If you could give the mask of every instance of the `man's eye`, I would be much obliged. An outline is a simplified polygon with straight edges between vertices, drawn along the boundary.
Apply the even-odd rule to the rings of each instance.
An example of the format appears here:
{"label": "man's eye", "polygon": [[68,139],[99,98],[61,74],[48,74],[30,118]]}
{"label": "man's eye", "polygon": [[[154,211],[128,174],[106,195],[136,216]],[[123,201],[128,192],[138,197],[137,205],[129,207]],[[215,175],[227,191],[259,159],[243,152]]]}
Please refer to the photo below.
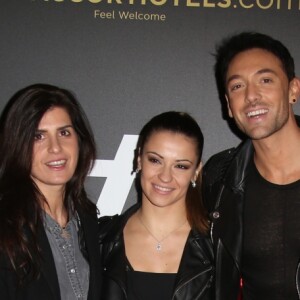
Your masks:
{"label": "man's eye", "polygon": [[262,79],[263,83],[271,83],[272,81],[272,79],[268,78],[264,78]]}
{"label": "man's eye", "polygon": [[241,88],[242,85],[240,84],[236,84],[231,87],[231,91],[237,90],[237,89]]}

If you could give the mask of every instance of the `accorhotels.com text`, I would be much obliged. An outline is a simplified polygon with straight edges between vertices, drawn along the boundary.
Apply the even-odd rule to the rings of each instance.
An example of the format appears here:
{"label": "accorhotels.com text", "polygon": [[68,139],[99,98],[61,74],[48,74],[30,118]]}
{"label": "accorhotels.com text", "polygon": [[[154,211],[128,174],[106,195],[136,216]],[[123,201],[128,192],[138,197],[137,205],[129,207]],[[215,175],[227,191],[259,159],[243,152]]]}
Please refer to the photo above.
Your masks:
{"label": "accorhotels.com text", "polygon": [[[255,9],[260,9],[265,10],[269,9],[286,10],[300,10],[300,0],[31,0],[31,2],[55,2],[59,3],[64,2],[70,2],[80,4],[80,3],[103,4],[132,5],[160,6],[169,5],[178,6],[182,6],[198,8],[211,8],[209,9],[218,8],[228,9],[230,8]],[[139,16],[142,18],[143,16]]]}

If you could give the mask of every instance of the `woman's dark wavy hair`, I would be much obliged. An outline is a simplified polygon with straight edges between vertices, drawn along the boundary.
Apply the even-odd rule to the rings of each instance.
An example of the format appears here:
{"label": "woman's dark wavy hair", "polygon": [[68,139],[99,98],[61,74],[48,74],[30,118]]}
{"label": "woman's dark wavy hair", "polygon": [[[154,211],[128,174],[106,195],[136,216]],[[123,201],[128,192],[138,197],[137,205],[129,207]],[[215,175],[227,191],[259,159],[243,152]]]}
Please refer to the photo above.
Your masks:
{"label": "woman's dark wavy hair", "polygon": [[[143,153],[144,147],[147,142],[153,133],[164,131],[168,131],[181,134],[194,140],[198,158],[197,163],[197,167],[201,162],[202,153],[203,149],[204,139],[201,129],[195,120],[188,114],[183,112],[169,111],[158,115],[152,118],[149,122],[145,124],[140,133],[135,152],[134,164],[133,165],[135,171],[138,166],[138,156]],[[186,199],[187,217],[189,223],[191,227],[198,230],[203,233],[206,233],[208,229],[208,220],[206,211],[203,204],[201,192],[201,175],[200,173],[197,179],[197,184],[195,188],[189,186]],[[142,187],[138,186],[139,190]],[[138,184],[140,185],[139,181],[138,179]]]}
{"label": "woman's dark wavy hair", "polygon": [[69,207],[67,199],[71,199],[74,209],[80,209],[90,213],[95,212],[96,206],[88,198],[84,188],[84,181],[93,164],[96,157],[96,148],[93,134],[86,115],[72,93],[67,90],[47,84],[34,84],[19,91],[11,98],[4,109],[0,118],[0,251],[9,258],[12,269],[18,274],[21,283],[28,273],[35,277],[39,275],[39,262],[35,259],[41,255],[39,246],[37,242],[38,227],[42,220],[42,202],[47,202],[31,178],[31,169],[33,158],[33,151],[34,137],[40,121],[46,111],[54,107],[64,108],[68,113],[78,137],[79,151],[78,163],[74,175],[66,185],[64,201],[65,206]]}
{"label": "woman's dark wavy hair", "polygon": [[256,48],[262,49],[267,51],[271,53],[277,57],[281,62],[284,71],[289,81],[291,81],[295,76],[295,72],[294,61],[288,49],[279,41],[267,35],[261,33],[255,32],[241,32],[241,33],[228,37],[221,41],[221,43],[216,46],[216,52],[215,54],[216,62],[214,67],[216,79],[220,97],[224,96],[226,92],[226,77],[229,65],[233,58],[238,54],[244,51]]}

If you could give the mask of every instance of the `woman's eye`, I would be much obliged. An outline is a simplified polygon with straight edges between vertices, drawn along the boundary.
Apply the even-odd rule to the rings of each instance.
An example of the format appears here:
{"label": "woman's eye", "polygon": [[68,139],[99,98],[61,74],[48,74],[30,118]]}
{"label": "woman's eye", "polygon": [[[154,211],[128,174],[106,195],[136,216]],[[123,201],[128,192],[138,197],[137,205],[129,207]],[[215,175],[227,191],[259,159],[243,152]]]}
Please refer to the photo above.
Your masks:
{"label": "woman's eye", "polygon": [[180,164],[176,166],[177,168],[185,170],[189,169],[189,166]]}
{"label": "woman's eye", "polygon": [[152,157],[148,158],[148,161],[154,164],[156,164],[160,163],[158,159],[154,158],[150,158]]}
{"label": "woman's eye", "polygon": [[38,133],[35,134],[34,139],[37,140],[41,140],[45,137],[44,136],[43,134],[38,132]]}
{"label": "woman's eye", "polygon": [[60,130],[60,135],[63,136],[69,136],[71,134],[70,131],[66,130],[62,130],[61,132]]}

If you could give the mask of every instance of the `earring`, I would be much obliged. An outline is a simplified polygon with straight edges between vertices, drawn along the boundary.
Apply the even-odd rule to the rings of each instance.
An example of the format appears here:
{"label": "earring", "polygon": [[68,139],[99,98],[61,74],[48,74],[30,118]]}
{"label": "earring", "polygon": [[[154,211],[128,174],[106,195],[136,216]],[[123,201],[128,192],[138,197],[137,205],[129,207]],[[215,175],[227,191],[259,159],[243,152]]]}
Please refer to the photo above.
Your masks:
{"label": "earring", "polygon": [[140,170],[138,167],[135,171],[136,174],[138,174]]}
{"label": "earring", "polygon": [[292,102],[295,103],[298,101],[296,99],[292,99]]}
{"label": "earring", "polygon": [[191,183],[192,187],[195,188],[196,186],[196,182],[192,180]]}

